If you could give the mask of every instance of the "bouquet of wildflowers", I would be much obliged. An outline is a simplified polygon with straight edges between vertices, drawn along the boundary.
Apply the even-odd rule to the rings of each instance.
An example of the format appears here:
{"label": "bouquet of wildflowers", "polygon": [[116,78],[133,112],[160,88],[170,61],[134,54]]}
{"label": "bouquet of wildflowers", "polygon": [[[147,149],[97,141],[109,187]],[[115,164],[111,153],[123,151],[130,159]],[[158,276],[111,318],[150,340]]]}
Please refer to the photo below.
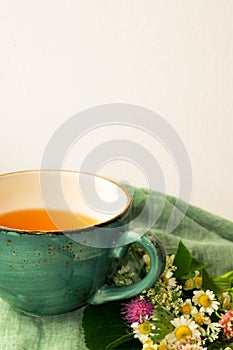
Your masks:
{"label": "bouquet of wildflowers", "polygon": [[[216,277],[211,276],[207,273],[205,264],[200,263],[193,258],[187,249],[181,241],[175,254],[166,257],[166,264],[165,269],[159,280],[150,288],[131,300],[126,302],[118,302],[97,306],[88,306],[85,310],[83,323],[86,344],[89,349],[96,350],[227,350],[233,350],[233,271],[229,272],[224,275]],[[135,282],[145,274],[150,267],[150,258],[141,247],[132,245],[128,255],[111,279],[115,285],[128,285]]]}
{"label": "bouquet of wildflowers", "polygon": [[[133,338],[138,344],[138,349],[147,350],[205,350],[209,349],[228,350],[233,349],[233,308],[232,302],[233,290],[232,286],[233,276],[233,271],[221,277],[210,277],[205,269],[205,265],[199,263],[192,258],[187,248],[180,242],[178,249],[175,255],[167,256],[166,266],[164,271],[159,280],[149,289],[142,292],[141,294],[124,305],[122,309],[122,316],[126,324],[126,333],[119,339],[106,347],[109,349],[121,349],[119,345]],[[130,270],[124,265],[115,276],[115,283],[120,284],[125,282],[130,283]],[[146,270],[150,268],[150,263],[148,255],[143,255],[142,259],[145,263]]]}

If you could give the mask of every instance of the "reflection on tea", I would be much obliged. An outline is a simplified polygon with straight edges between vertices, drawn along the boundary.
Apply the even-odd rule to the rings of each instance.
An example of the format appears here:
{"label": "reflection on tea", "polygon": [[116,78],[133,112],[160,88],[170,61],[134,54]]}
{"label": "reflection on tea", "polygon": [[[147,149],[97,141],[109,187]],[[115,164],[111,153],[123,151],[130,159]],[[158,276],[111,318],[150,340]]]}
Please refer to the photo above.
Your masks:
{"label": "reflection on tea", "polygon": [[24,230],[37,231],[51,231],[80,229],[81,228],[91,226],[98,224],[97,220],[83,215],[78,213],[74,213],[66,211],[61,210],[53,209],[46,210],[42,208],[36,209],[26,209],[14,211],[10,211],[2,214],[0,214],[0,225],[8,228]]}

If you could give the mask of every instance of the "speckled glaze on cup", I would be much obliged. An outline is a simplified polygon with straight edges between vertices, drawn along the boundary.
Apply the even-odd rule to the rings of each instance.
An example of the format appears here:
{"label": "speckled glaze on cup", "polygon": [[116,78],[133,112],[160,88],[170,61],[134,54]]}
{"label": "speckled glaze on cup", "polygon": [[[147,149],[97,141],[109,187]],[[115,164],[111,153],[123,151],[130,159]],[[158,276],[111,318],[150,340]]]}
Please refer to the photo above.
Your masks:
{"label": "speckled glaze on cup", "polygon": [[[128,228],[127,219],[131,208],[129,195],[121,186],[107,179],[94,175],[71,171],[41,170],[33,170],[4,174],[0,176],[0,214],[8,211],[29,208],[40,208],[49,205],[54,208],[63,209],[68,206],[66,201],[70,200],[69,207],[98,219],[101,224],[80,229],[69,231],[39,231],[19,230],[12,227],[6,227],[0,226],[0,297],[6,301],[14,308],[35,315],[52,315],[59,314],[73,310],[86,304],[99,304],[111,301],[133,297],[152,285],[159,277],[164,268],[165,258],[164,250],[157,237],[153,243],[147,236],[132,232]],[[129,247],[132,243],[137,243],[146,249],[150,257],[151,265],[149,272],[141,281],[126,287],[109,286],[106,282],[108,276],[115,268],[118,261],[124,257]],[[109,199],[120,193],[121,201],[115,205],[115,210],[106,211],[106,200],[104,210],[89,206],[85,201],[80,202],[80,196],[76,192],[81,182],[87,187],[91,188],[94,179],[99,193],[104,193],[105,198]],[[52,191],[46,200],[46,189],[50,192],[58,178],[62,183],[62,189],[67,189],[65,205],[55,190]],[[41,183],[46,185],[43,189]],[[107,244],[102,244],[104,239]]]}

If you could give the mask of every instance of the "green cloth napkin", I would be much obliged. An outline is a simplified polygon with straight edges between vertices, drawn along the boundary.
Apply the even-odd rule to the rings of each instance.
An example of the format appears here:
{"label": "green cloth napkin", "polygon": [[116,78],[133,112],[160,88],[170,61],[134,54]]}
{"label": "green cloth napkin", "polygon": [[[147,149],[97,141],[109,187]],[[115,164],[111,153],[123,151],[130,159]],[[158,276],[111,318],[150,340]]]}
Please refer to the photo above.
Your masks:
{"label": "green cloth napkin", "polygon": [[[214,275],[219,275],[233,269],[233,223],[227,220],[218,217],[191,205],[187,209],[187,204],[173,197],[156,192],[144,190],[127,186],[127,190],[132,194],[132,223],[136,217],[140,218],[137,223],[137,227],[144,228],[150,218],[161,212],[160,217],[150,230],[158,235],[168,254],[174,253],[181,238],[183,242],[197,259],[208,264],[208,272]],[[0,350],[90,350],[85,345],[84,333],[82,327],[82,318],[84,309],[82,308],[73,312],[57,316],[47,317],[31,317],[22,313],[12,310],[8,304],[0,299]],[[167,232],[167,225],[169,221],[171,227],[180,222],[172,233]],[[143,215],[139,214],[143,211]]]}

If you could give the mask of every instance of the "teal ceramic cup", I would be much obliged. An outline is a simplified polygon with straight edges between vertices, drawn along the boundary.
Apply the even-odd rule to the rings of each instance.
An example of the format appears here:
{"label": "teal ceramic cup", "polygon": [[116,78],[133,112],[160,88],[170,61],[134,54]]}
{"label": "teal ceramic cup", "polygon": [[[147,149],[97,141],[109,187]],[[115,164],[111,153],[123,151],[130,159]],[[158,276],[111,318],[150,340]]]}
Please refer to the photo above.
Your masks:
{"label": "teal ceramic cup", "polygon": [[[7,302],[15,309],[36,315],[53,315],[71,311],[87,304],[100,304],[105,302],[133,297],[156,282],[163,270],[165,261],[165,256],[163,248],[156,236],[153,241],[144,234],[130,230],[129,226],[131,207],[130,195],[118,184],[99,176],[72,171],[58,170],[33,170],[2,174],[0,178],[0,297]],[[146,249],[150,259],[150,268],[146,276],[138,282],[127,286],[115,286],[108,283],[108,276],[112,274],[120,260],[124,258],[130,246],[135,243]],[[46,214],[53,226],[48,225],[42,216],[36,217],[37,213]]]}

